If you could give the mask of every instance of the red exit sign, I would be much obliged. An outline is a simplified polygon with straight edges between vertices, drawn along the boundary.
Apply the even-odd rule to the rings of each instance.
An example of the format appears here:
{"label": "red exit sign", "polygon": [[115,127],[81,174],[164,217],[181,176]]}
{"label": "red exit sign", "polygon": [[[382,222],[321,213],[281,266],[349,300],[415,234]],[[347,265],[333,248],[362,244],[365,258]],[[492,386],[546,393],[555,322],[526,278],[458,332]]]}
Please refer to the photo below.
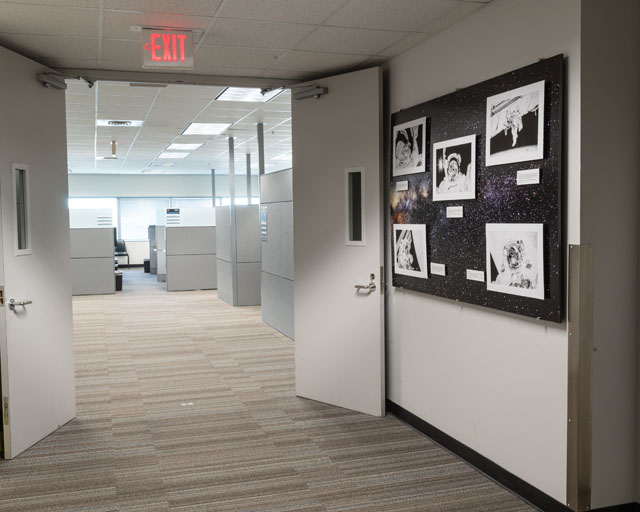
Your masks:
{"label": "red exit sign", "polygon": [[142,29],[142,38],[143,68],[169,68],[190,69],[194,69],[193,34],[191,31],[168,30],[158,29]]}

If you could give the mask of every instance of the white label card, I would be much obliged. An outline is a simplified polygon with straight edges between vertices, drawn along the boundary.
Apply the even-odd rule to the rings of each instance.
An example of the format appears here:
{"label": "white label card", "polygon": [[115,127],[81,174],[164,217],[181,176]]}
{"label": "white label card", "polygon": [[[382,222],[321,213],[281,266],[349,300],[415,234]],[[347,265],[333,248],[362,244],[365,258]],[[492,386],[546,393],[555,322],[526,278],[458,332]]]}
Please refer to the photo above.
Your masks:
{"label": "white label card", "polygon": [[456,206],[452,207],[447,207],[446,211],[447,217],[448,218],[462,218],[463,216],[463,206]]}
{"label": "white label card", "polygon": [[540,169],[531,169],[529,170],[522,170],[517,172],[517,186],[523,185],[538,184],[540,183]]}
{"label": "white label card", "polygon": [[446,268],[445,264],[435,263],[431,262],[430,265],[431,274],[445,276],[446,274]]}
{"label": "white label card", "polygon": [[396,191],[407,191],[408,189],[408,181],[398,181],[396,184]]}
{"label": "white label card", "polygon": [[482,271],[467,269],[466,272],[466,278],[469,280],[484,282],[485,280],[485,275],[484,271]]}

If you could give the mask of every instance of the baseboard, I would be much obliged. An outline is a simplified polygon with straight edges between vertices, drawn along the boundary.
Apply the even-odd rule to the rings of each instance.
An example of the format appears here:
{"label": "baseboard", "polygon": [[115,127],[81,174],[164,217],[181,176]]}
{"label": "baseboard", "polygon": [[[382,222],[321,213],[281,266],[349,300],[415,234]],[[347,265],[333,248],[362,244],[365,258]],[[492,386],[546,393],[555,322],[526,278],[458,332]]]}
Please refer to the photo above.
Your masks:
{"label": "baseboard", "polygon": [[[446,449],[472,465],[493,480],[516,494],[529,503],[545,512],[571,512],[571,510],[563,504],[500,466],[442,431],[391,401],[387,399],[387,411],[393,414],[427,436]],[[637,512],[633,509],[624,509],[624,512]]]}
{"label": "baseboard", "polygon": [[640,503],[636,502],[635,503],[631,503],[609,507],[594,509],[590,512],[640,512]]}

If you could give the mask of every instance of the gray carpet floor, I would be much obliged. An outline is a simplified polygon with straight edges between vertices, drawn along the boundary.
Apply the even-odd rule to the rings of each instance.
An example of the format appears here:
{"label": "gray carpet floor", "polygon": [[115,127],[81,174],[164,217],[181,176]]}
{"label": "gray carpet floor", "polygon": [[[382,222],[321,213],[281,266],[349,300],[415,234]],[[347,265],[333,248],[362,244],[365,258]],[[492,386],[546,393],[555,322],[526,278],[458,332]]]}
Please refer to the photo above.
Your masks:
{"label": "gray carpet floor", "polygon": [[77,391],[77,418],[11,461],[0,461],[0,511],[21,512],[162,512],[380,512],[384,511],[519,512],[534,509],[395,417],[376,418],[294,396],[294,342],[262,323],[258,307],[233,308],[218,299],[215,291],[167,293],[150,274],[124,270],[124,291],[115,295],[74,297],[74,315]]}

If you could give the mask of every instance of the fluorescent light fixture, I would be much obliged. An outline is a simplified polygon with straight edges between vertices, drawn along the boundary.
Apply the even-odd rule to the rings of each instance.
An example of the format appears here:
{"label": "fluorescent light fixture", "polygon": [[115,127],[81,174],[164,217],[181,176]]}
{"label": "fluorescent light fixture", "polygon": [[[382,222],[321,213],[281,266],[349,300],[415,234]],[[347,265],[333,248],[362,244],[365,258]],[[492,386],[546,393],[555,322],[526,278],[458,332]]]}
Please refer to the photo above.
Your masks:
{"label": "fluorescent light fixture", "polygon": [[95,121],[97,126],[118,127],[138,127],[142,126],[143,122],[142,120],[117,120],[99,119]]}
{"label": "fluorescent light fixture", "polygon": [[190,154],[186,152],[161,152],[157,158],[162,159],[178,159],[187,157]]}
{"label": "fluorescent light fixture", "polygon": [[223,92],[216,97],[216,101],[256,102],[266,102],[278,95],[285,89],[279,88],[268,90],[264,90],[257,88],[227,87]]}
{"label": "fluorescent light fixture", "polygon": [[287,161],[292,159],[292,153],[288,152],[290,153],[284,153],[278,156],[271,159],[273,161]]}
{"label": "fluorescent light fixture", "polygon": [[232,125],[231,124],[219,123],[191,123],[185,130],[182,134],[185,135],[217,135],[223,132]]}
{"label": "fluorescent light fixture", "polygon": [[172,151],[191,151],[196,150],[203,146],[203,143],[171,143],[165,150]]}

